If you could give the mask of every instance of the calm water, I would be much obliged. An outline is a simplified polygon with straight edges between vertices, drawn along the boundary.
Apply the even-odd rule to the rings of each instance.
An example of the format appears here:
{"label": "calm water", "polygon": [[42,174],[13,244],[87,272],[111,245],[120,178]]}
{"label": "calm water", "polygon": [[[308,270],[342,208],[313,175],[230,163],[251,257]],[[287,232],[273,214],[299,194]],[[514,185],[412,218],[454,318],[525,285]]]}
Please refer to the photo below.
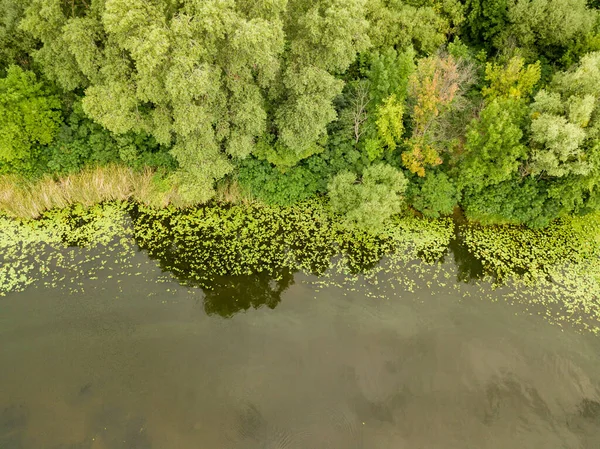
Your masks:
{"label": "calm water", "polygon": [[156,283],[161,273],[139,253],[134,275],[85,281],[74,290],[66,285],[33,287],[0,299],[0,449],[172,449],[176,448],[237,449],[356,448],[425,449],[600,448],[600,338],[556,326],[503,301],[482,300],[477,286],[455,283],[453,279],[435,289],[386,289],[385,278],[378,284],[360,283],[345,287],[315,285],[316,279],[301,275],[290,276],[279,282],[257,278],[232,280],[227,287],[210,295],[169,282]]}

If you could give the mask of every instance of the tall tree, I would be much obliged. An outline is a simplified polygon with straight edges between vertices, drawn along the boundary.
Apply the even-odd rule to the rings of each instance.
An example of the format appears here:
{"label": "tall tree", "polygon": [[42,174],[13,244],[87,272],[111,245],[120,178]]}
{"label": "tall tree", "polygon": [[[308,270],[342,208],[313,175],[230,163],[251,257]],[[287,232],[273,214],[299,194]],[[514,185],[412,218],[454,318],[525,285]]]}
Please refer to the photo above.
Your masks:
{"label": "tall tree", "polygon": [[37,80],[34,73],[13,65],[8,68],[6,78],[0,78],[0,164],[15,164],[31,162],[36,145],[46,145],[51,143],[59,128],[62,120],[60,109],[60,101],[45,85]]}
{"label": "tall tree", "polygon": [[67,90],[85,89],[84,110],[96,121],[117,134],[146,131],[163,144],[173,143],[173,153],[181,166],[177,178],[185,197],[194,201],[204,201],[214,194],[213,182],[233,170],[232,160],[242,158],[254,151],[257,139],[269,132],[278,144],[271,151],[276,159],[291,164],[319,150],[318,141],[326,136],[326,125],[337,117],[332,102],[344,85],[332,75],[346,69],[358,52],[367,46],[364,0],[311,2],[304,0],[263,0],[256,2],[241,0],[79,0],[72,9],[61,0],[32,0],[22,27],[43,43],[34,55],[48,77]]}
{"label": "tall tree", "polygon": [[542,175],[552,177],[561,177],[569,175],[587,175],[593,170],[592,161],[587,152],[599,143],[600,133],[600,120],[598,116],[600,101],[600,52],[585,55],[578,65],[566,72],[557,73],[548,87],[537,94],[531,108],[532,115],[531,132],[531,140],[533,151],[528,170],[533,175]]}
{"label": "tall tree", "polygon": [[485,106],[478,118],[473,120],[467,130],[465,148],[465,152],[461,163],[457,166],[459,187],[474,192],[481,192],[484,188],[499,184],[512,178],[527,155],[527,149],[523,141],[526,112],[526,108],[524,104],[513,99],[495,98]]}
{"label": "tall tree", "polygon": [[412,45],[420,54],[433,55],[444,42],[456,32],[464,19],[463,12],[463,7],[460,1],[453,0],[435,1],[421,0],[413,1],[391,0],[369,0],[368,5],[368,18],[371,24],[369,35],[375,48],[382,49],[391,47],[401,50]]}
{"label": "tall tree", "polygon": [[425,169],[443,163],[442,154],[445,144],[440,125],[451,112],[461,107],[465,89],[474,82],[474,76],[472,68],[466,61],[458,60],[451,55],[439,55],[419,60],[416,71],[412,74],[409,83],[409,102],[412,106],[412,134],[406,141],[408,149],[402,153],[402,161],[405,167],[421,177],[425,176]]}
{"label": "tall tree", "polygon": [[25,10],[30,2],[30,0],[0,0],[0,77],[4,73],[10,64],[18,64],[25,68],[30,67],[30,58],[29,54],[35,47],[35,41],[31,36],[19,28],[20,23],[24,16]]}
{"label": "tall tree", "polygon": [[541,55],[553,60],[560,59],[566,49],[584,42],[593,30],[597,15],[597,11],[590,9],[584,0],[466,0],[466,33],[475,45],[482,45],[496,52],[502,52],[517,46],[530,59],[535,60]]}

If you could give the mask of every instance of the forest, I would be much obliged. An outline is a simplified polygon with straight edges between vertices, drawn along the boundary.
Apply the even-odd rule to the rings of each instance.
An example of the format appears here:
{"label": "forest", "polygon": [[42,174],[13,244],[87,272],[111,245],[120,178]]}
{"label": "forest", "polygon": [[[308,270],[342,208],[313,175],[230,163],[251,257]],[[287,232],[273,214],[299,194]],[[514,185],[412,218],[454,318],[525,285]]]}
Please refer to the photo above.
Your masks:
{"label": "forest", "polygon": [[222,192],[271,205],[290,206],[313,197],[324,197],[346,223],[375,230],[396,214],[406,212],[433,218],[460,211],[467,219],[484,224],[520,224],[533,228],[543,228],[558,218],[600,211],[600,14],[597,0],[287,0],[0,0],[0,176],[10,183],[34,183],[50,179],[56,180],[95,168],[116,172],[124,166],[136,173],[151,173],[155,189],[174,192],[170,202],[180,206],[205,203],[223,197]]}

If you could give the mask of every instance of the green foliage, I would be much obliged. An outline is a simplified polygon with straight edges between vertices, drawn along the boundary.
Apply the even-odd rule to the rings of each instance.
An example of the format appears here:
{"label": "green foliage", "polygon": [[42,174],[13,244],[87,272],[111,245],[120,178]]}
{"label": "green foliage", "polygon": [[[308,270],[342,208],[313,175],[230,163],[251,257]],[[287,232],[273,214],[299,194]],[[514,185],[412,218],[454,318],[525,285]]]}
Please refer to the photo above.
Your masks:
{"label": "green foliage", "polygon": [[500,223],[523,224],[533,228],[543,228],[560,215],[560,202],[548,197],[547,184],[539,182],[529,177],[523,179],[516,177],[476,192],[468,190],[464,192],[462,204],[468,219],[485,224],[493,224]]}
{"label": "green foliage", "polygon": [[506,65],[500,65],[493,63],[487,63],[486,68],[486,79],[491,85],[482,89],[482,93],[488,101],[494,100],[496,98],[520,99],[530,95],[541,76],[541,70],[539,61],[534,64],[529,64],[525,69],[525,62],[523,58],[516,56],[509,60]]}
{"label": "green foliage", "polygon": [[[384,218],[398,209],[399,193],[389,195],[393,204],[375,198],[395,189],[393,180],[368,182],[374,171],[405,168],[415,175],[411,193],[413,205],[427,215],[448,214],[459,198],[468,215],[484,221],[506,221],[537,226],[568,213],[584,214],[600,208],[600,51],[600,13],[584,0],[185,0],[0,0],[0,74],[7,73],[0,85],[0,172],[61,175],[74,174],[89,165],[124,164],[135,169],[159,167],[180,205],[203,203],[214,197],[216,185],[240,185],[247,195],[269,204],[292,205],[347,182],[356,207],[343,211],[349,222],[367,223],[368,208],[380,207]],[[506,188],[510,202],[496,194]]]}
{"label": "green foliage", "polygon": [[61,0],[33,0],[22,26],[43,43],[34,56],[48,77],[67,90],[85,88],[84,109],[89,116],[115,134],[147,132],[163,145],[173,144],[173,153],[181,170],[174,179],[181,185],[184,196],[191,201],[205,201],[214,194],[213,182],[234,170],[230,158],[242,159],[254,151],[256,140],[268,132],[278,137],[270,160],[288,167],[319,150],[319,142],[326,134],[326,126],[337,117],[332,103],[344,85],[332,75],[345,70],[368,44],[364,0],[309,2],[305,0],[244,2],[212,0],[201,2],[190,0],[180,2],[112,0],[78,3],[74,9],[64,8]]}
{"label": "green foliage", "polygon": [[237,179],[241,186],[254,197],[267,204],[286,205],[292,205],[307,199],[315,195],[323,181],[316,172],[312,171],[303,165],[292,168],[284,173],[267,162],[249,158],[240,163]]}
{"label": "green foliage", "polygon": [[523,143],[523,132],[526,110],[524,105],[517,100],[497,98],[491,101],[482,111],[479,118],[473,120],[467,130],[465,149],[465,153],[458,169],[458,182],[461,189],[470,189],[476,192],[508,180],[514,176],[527,153],[527,148]]}
{"label": "green foliage", "polygon": [[[354,227],[340,226],[336,217],[326,205],[316,200],[288,207],[267,206],[254,204],[227,207],[211,206],[180,211],[172,208],[158,209],[137,206],[132,213],[135,240],[140,247],[148,250],[151,256],[159,260],[163,269],[172,272],[183,284],[200,286],[207,292],[227,286],[234,287],[235,280],[248,275],[270,276],[275,281],[284,280],[289,273],[299,270],[319,275],[332,268],[332,258],[336,255],[342,256],[339,272],[364,272],[374,267],[385,254],[389,255],[399,262],[415,259],[419,253],[433,257],[444,252],[453,232],[450,221],[418,220],[408,217],[391,221],[385,230],[361,229]],[[273,298],[272,292],[267,292],[269,298]]]}
{"label": "green foliage", "polygon": [[578,65],[565,72],[558,72],[547,87],[539,91],[530,107],[529,148],[524,146],[524,133],[528,124],[520,98],[531,89],[517,88],[518,84],[532,86],[537,75],[524,84],[518,80],[522,64],[514,66],[520,70],[507,70],[515,76],[500,76],[512,82],[506,84],[495,79],[487,92],[488,98],[497,97],[486,105],[478,120],[473,122],[467,131],[466,152],[457,170],[459,184],[465,192],[463,204],[469,217],[484,222],[504,221],[512,223],[523,223],[533,227],[543,227],[556,217],[571,213],[585,213],[596,209],[599,205],[597,199],[599,176],[597,107],[600,90],[596,81],[600,73],[599,56],[594,53],[584,57]]}
{"label": "green foliage", "polygon": [[404,51],[399,53],[394,48],[390,47],[380,52],[375,51],[371,55],[371,59],[369,67],[365,74],[369,81],[369,86],[370,100],[373,105],[377,106],[390,96],[394,94],[399,101],[404,100],[408,94],[408,80],[415,68],[414,60],[415,58],[415,52],[413,48],[409,47]]}
{"label": "green foliage", "polygon": [[459,1],[447,0],[439,2],[429,1],[404,2],[399,0],[370,0],[367,5],[368,11],[368,18],[371,24],[369,36],[376,49],[394,47],[398,49],[403,49],[412,45],[419,53],[432,54],[446,41],[448,35],[454,32],[464,19],[463,14],[463,7]]}
{"label": "green foliage", "polygon": [[413,193],[410,200],[413,207],[422,213],[425,217],[437,218],[441,215],[448,215],[452,213],[460,198],[460,194],[454,182],[445,173],[429,171],[417,191]]}
{"label": "green foliage", "polygon": [[253,155],[274,165],[282,172],[290,169],[296,165],[302,160],[312,155],[320,153],[324,150],[323,144],[328,140],[324,137],[318,141],[298,152],[291,149],[275,139],[275,136],[269,134],[258,139],[254,150]]}
{"label": "green foliage", "polygon": [[5,72],[9,65],[16,64],[27,68],[30,64],[30,58],[29,53],[33,50],[35,43],[30,35],[22,31],[19,27],[20,22],[24,16],[25,10],[29,3],[29,0],[0,0],[0,76],[4,76]]}
{"label": "green foliage", "polygon": [[48,169],[51,173],[66,174],[78,172],[86,165],[104,165],[115,162],[125,164],[134,168],[140,169],[144,167],[163,167],[169,169],[175,168],[175,161],[165,148],[160,146],[154,138],[143,133],[136,134],[131,133],[115,136],[100,125],[90,120],[84,113],[79,102],[75,102],[71,113],[52,144],[44,151]]}
{"label": "green foliage", "polygon": [[381,159],[384,155],[385,146],[392,152],[401,140],[404,127],[403,118],[409,76],[413,72],[415,51],[411,48],[399,53],[391,47],[381,52],[375,52],[367,58],[366,67],[362,70],[367,78],[362,80],[350,83],[345,93],[346,103],[340,113],[340,122],[344,123],[354,140],[354,144],[363,152],[366,161],[372,162]]}
{"label": "green foliage", "polygon": [[379,163],[369,166],[364,170],[362,178],[359,182],[355,174],[347,171],[339,173],[333,178],[328,187],[331,204],[335,211],[343,215],[346,223],[369,229],[381,229],[389,218],[402,210],[404,199],[401,195],[406,191],[407,181],[401,172],[386,164]]}
{"label": "green foliage", "polygon": [[553,61],[560,59],[565,49],[587,39],[596,22],[597,12],[588,8],[585,0],[540,0],[536,1],[522,0],[511,1],[503,0],[469,0],[466,5],[466,24],[467,34],[473,43],[501,52],[516,47],[521,48],[528,57],[534,60],[543,55]]}
{"label": "green foliage", "polygon": [[286,19],[286,36],[290,43],[290,55],[296,64],[306,67],[314,66],[323,70],[340,73],[347,69],[356,57],[356,53],[366,49],[370,43],[367,34],[369,24],[365,17],[367,0],[290,0],[288,4],[288,11]]}
{"label": "green foliage", "polygon": [[[325,137],[327,125],[337,117],[332,100],[342,92],[343,83],[335,78],[324,70],[313,67],[307,67],[298,72],[288,72],[284,82],[289,92],[288,98],[276,112],[275,121],[279,130],[279,141],[284,154],[285,164],[277,163],[276,158],[271,159],[279,166],[294,166],[298,161],[319,151],[318,140]],[[281,151],[276,151],[276,155],[280,155]]]}
{"label": "green foliage", "polygon": [[394,94],[391,94],[379,107],[377,113],[377,118],[376,123],[379,139],[387,146],[390,151],[394,150],[399,142],[401,141],[404,129],[403,120],[404,107]]}
{"label": "green foliage", "polygon": [[471,226],[466,227],[463,231],[466,243],[478,257],[482,258],[487,269],[497,277],[502,279],[512,274],[526,275],[533,278],[544,277],[554,272],[553,268],[568,263],[578,263],[589,259],[598,258],[600,252],[598,220],[589,220],[575,217],[555,221],[552,225],[543,230],[535,230],[512,226],[491,227]]}
{"label": "green foliage", "polygon": [[482,44],[488,48],[494,46],[494,40],[506,27],[508,20],[508,12],[509,2],[506,0],[466,0],[466,18],[465,22],[466,28],[466,34],[472,42],[480,45]]}
{"label": "green foliage", "polygon": [[564,117],[543,113],[532,120],[531,129],[532,141],[544,148],[540,151],[536,151],[533,155],[530,170],[533,175],[544,173],[550,176],[562,177],[569,174],[584,175],[591,169],[583,158],[581,146],[586,137],[585,132],[579,125],[570,122]]}
{"label": "green foliage", "polygon": [[37,146],[51,143],[59,129],[62,120],[59,100],[43,83],[38,82],[34,73],[22,70],[19,66],[10,66],[5,78],[0,79],[0,164],[15,164],[31,162]]}
{"label": "green foliage", "polygon": [[[65,250],[67,245],[77,245],[88,247],[107,245],[117,237],[123,237],[126,226],[123,204],[105,204],[86,209],[80,206],[47,212],[40,220],[14,220],[0,216],[0,297],[11,291],[19,291],[43,278],[47,278],[50,272],[54,270],[55,278],[64,277],[64,273],[70,273],[71,276],[81,270],[67,262],[69,257]],[[127,245],[126,239],[121,239],[121,245],[130,248],[134,245]],[[86,270],[81,274],[89,278],[90,272]]]}
{"label": "green foliage", "polygon": [[252,157],[241,161],[238,166],[237,180],[245,191],[266,204],[291,205],[321,193],[327,193],[327,184],[336,173],[346,170],[362,171],[363,167],[361,154],[349,140],[341,132],[331,128],[330,137],[324,150],[303,160],[296,166],[283,170],[264,160],[258,160]]}
{"label": "green foliage", "polygon": [[532,175],[543,175],[553,177],[563,177],[569,175],[587,176],[594,170],[588,151],[600,137],[600,122],[597,111],[600,98],[600,89],[598,81],[600,77],[600,52],[585,55],[578,65],[566,72],[557,73],[549,86],[538,93],[531,107],[532,114],[531,137],[533,152],[529,166],[529,170]]}
{"label": "green foliage", "polygon": [[597,334],[600,330],[596,322],[600,316],[600,308],[597,301],[600,291],[599,237],[600,233],[598,215],[590,217],[572,217],[558,220],[543,230],[533,230],[508,225],[491,227],[471,226],[463,226],[460,231],[468,248],[473,255],[482,262],[485,272],[496,280],[496,285],[508,282],[515,287],[517,291],[528,291],[525,301],[545,311],[548,318],[560,325],[564,322],[577,325],[584,329],[590,330]]}

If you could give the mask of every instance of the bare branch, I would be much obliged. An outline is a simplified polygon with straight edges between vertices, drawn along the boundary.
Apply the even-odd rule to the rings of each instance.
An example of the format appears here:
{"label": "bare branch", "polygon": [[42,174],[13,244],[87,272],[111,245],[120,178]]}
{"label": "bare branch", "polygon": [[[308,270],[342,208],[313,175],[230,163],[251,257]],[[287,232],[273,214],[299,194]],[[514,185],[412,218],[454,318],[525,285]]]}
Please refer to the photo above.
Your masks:
{"label": "bare branch", "polygon": [[364,129],[363,124],[368,120],[367,108],[370,102],[369,81],[362,81],[357,83],[352,91],[352,96],[351,100],[352,106],[351,110],[355,142],[358,143],[365,130]]}

